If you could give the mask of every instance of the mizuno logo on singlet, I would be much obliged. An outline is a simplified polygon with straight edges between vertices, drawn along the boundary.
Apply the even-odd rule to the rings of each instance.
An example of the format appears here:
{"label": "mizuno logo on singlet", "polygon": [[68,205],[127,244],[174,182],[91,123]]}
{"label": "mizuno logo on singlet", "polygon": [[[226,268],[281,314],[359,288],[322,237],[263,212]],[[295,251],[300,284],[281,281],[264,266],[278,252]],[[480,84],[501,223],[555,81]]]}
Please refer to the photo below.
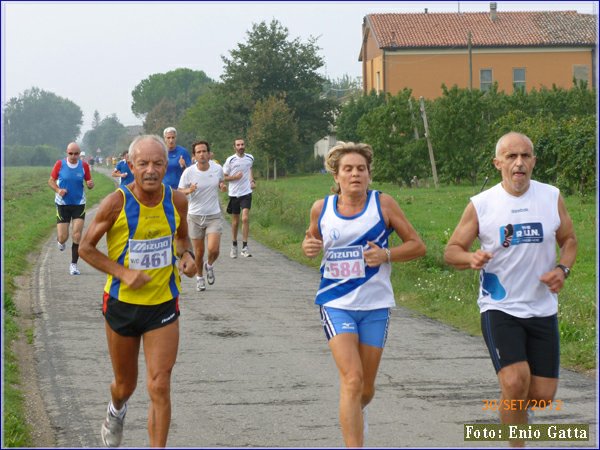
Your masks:
{"label": "mizuno logo on singlet", "polygon": [[330,260],[343,259],[358,258],[362,256],[360,251],[358,250],[336,250],[338,251],[331,250],[327,255],[327,259]]}
{"label": "mizuno logo on singlet", "polygon": [[163,240],[156,240],[148,242],[135,242],[132,247],[131,252],[145,252],[157,250],[161,250],[165,248],[169,248],[170,244],[168,238]]}

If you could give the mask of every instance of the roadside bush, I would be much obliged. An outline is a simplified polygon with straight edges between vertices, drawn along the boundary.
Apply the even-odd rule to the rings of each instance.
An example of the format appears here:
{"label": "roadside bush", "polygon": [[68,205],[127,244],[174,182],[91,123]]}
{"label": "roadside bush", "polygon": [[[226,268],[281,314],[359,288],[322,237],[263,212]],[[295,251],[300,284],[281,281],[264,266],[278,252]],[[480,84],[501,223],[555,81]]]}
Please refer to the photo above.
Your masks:
{"label": "roadside bush", "polygon": [[[491,162],[494,156],[496,141],[508,131],[517,131],[528,135],[534,143],[537,160],[534,176],[537,180],[557,185],[565,194],[576,193],[587,195],[596,191],[596,91],[588,89],[585,83],[575,83],[571,89],[550,88],[532,89],[529,93],[519,89],[510,95],[497,91],[497,85],[487,92],[442,86],[443,96],[425,102],[430,134],[440,182],[459,184],[467,180],[473,186],[480,185],[484,177],[494,178],[498,175]],[[417,101],[411,98],[411,89],[405,89],[395,96],[370,94],[343,106],[337,122],[338,138],[342,140],[350,138],[371,144],[376,154],[373,177],[375,181],[390,182],[398,185],[407,184],[412,176],[422,177],[430,172],[428,151],[421,150],[426,141],[415,139],[414,126],[418,127],[419,135],[423,136],[422,122]]]}
{"label": "roadside bush", "polygon": [[7,145],[4,149],[4,162],[5,166],[51,166],[59,159],[65,156],[64,152],[65,151],[48,145],[27,146],[17,145]]}

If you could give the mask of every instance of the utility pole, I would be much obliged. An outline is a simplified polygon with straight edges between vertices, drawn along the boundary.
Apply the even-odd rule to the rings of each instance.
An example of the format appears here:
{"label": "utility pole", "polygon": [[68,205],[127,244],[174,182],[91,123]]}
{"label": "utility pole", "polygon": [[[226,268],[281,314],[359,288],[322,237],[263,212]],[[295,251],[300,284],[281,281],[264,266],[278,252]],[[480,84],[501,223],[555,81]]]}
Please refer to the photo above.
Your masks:
{"label": "utility pole", "polygon": [[412,120],[414,128],[415,139],[418,140],[419,140],[419,136],[418,129],[414,113],[413,108],[412,101],[412,97],[409,97],[408,102]]}
{"label": "utility pole", "polygon": [[420,96],[420,109],[424,125],[425,133],[425,137],[427,142],[432,170],[433,177],[434,183],[436,189],[439,187],[436,167],[433,150],[429,134],[428,124],[426,114],[424,100],[423,96]]}
{"label": "utility pole", "polygon": [[473,76],[472,69],[472,39],[471,41],[472,35],[470,30],[468,33],[468,49],[469,69],[469,90],[472,90],[472,80]]}

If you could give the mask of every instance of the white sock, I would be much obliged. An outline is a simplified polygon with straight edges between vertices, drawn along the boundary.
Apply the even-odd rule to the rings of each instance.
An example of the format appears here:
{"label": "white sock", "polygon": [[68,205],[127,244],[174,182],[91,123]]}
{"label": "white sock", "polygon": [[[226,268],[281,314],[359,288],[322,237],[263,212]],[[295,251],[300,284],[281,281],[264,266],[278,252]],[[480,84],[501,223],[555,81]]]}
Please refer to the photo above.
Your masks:
{"label": "white sock", "polygon": [[125,414],[127,410],[127,406],[126,402],[120,410],[116,409],[111,400],[109,407],[110,413],[115,417],[122,418]]}

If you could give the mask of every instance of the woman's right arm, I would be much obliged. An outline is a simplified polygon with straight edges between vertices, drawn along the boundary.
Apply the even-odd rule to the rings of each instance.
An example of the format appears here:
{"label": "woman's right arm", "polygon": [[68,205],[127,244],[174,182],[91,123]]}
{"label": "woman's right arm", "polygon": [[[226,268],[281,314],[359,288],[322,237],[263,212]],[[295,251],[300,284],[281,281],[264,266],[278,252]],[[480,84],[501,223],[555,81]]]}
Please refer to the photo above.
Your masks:
{"label": "woman's right arm", "polygon": [[325,201],[321,199],[315,202],[312,207],[310,213],[310,222],[309,227],[305,233],[305,237],[302,243],[302,248],[305,255],[310,258],[313,258],[319,254],[323,247],[322,237],[319,232],[318,221]]}

